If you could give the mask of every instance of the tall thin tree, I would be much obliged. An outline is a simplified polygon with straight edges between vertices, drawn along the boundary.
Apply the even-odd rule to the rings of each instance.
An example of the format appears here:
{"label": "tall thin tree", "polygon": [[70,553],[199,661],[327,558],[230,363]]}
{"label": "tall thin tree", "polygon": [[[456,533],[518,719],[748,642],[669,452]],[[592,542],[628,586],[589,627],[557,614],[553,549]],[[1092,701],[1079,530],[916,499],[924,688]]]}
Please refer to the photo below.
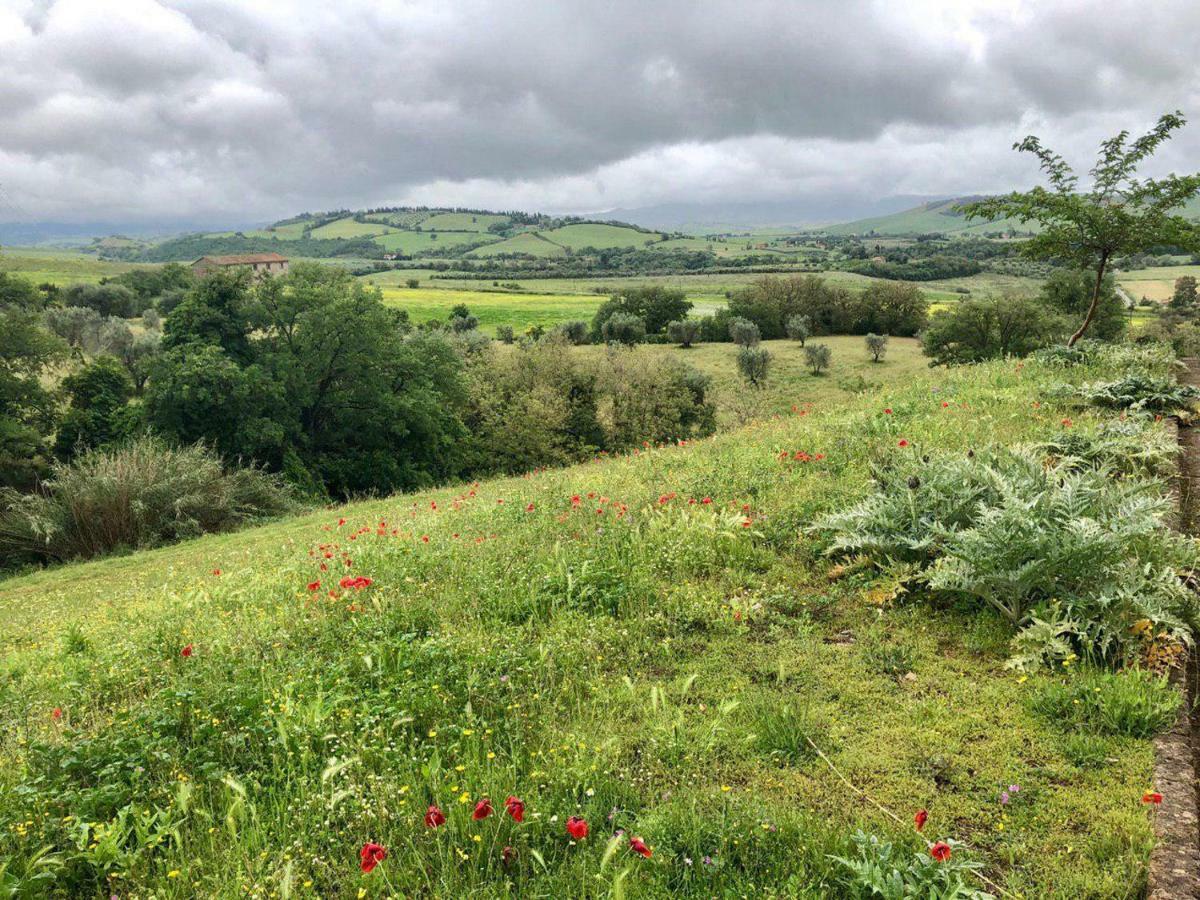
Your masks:
{"label": "tall thin tree", "polygon": [[1115,257],[1165,245],[1192,252],[1200,248],[1200,228],[1180,215],[1181,207],[1200,192],[1200,174],[1181,176],[1171,174],[1159,179],[1136,177],[1137,168],[1187,122],[1181,111],[1161,116],[1153,129],[1130,143],[1127,130],[1101,143],[1097,164],[1089,171],[1093,183],[1088,191],[1078,191],[1078,177],[1062,157],[1043,145],[1038,137],[1031,135],[1013,145],[1017,151],[1034,153],[1050,182],[1050,189],[1040,187],[965,204],[959,208],[967,217],[990,220],[1009,218],[1040,224],[1040,231],[1022,246],[1023,253],[1031,258],[1072,264],[1095,273],[1091,302],[1081,325],[1066,342],[1072,347],[1087,331],[1097,312],[1104,276]]}

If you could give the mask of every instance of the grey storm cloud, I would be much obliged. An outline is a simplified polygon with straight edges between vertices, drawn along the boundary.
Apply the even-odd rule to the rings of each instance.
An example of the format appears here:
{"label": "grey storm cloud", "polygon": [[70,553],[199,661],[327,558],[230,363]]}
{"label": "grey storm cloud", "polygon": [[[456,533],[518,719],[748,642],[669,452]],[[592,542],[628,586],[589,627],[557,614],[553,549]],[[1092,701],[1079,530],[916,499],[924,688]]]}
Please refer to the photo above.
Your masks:
{"label": "grey storm cloud", "polygon": [[[1200,117],[1200,71],[1186,37],[1200,26],[1200,6],[1193,1],[1095,2],[798,0],[550,2],[239,2],[235,0],[0,0],[0,182],[13,207],[0,216],[85,220],[192,218],[269,219],[306,209],[415,202],[580,211],[655,203],[954,193],[1005,189],[1033,181],[1037,169],[1008,149],[1029,130],[1085,161],[1099,139],[1119,127],[1143,128],[1163,111],[1181,108]],[[1166,160],[1186,168],[1200,141],[1185,133]]]}

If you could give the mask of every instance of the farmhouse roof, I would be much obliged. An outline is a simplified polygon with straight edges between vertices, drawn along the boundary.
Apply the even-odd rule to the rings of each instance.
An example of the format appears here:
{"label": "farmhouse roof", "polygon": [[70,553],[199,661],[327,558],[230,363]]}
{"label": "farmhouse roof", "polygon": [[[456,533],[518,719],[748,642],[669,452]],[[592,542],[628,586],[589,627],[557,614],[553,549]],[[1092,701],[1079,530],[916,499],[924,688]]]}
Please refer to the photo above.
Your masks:
{"label": "farmhouse roof", "polygon": [[218,265],[248,265],[258,263],[272,263],[287,262],[288,258],[276,253],[263,253],[261,254],[224,255],[199,257],[193,264],[205,261]]}

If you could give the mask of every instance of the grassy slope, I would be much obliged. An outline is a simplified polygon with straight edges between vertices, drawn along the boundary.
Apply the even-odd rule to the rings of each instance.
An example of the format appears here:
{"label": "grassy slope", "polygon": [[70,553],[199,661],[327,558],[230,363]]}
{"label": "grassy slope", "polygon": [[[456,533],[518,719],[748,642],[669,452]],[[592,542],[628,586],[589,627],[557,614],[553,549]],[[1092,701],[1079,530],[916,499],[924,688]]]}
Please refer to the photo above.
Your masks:
{"label": "grassy slope", "polygon": [[561,246],[576,249],[590,247],[598,249],[632,247],[640,247],[658,240],[658,234],[642,232],[632,228],[593,223],[569,225],[539,233],[545,238]]}
{"label": "grassy slope", "polygon": [[[0,857],[67,840],[68,812],[101,818],[131,795],[179,823],[179,841],[119,864],[118,892],[174,897],[270,893],[287,881],[294,896],[395,892],[447,896],[602,896],[620,879],[626,896],[831,896],[829,853],[859,824],[919,849],[916,838],[855,797],[804,746],[809,733],[850,779],[905,817],[922,805],[932,813],[926,835],[965,839],[1003,885],[1031,896],[1131,896],[1140,892],[1152,833],[1138,797],[1149,784],[1152,754],[1148,741],[1103,739],[1099,768],[1078,768],[1065,757],[1063,733],[1030,712],[1025,699],[1051,676],[1017,679],[1002,668],[1008,632],[989,615],[923,605],[876,606],[857,576],[831,582],[803,526],[864,490],[868,456],[1021,441],[1049,433],[1065,411],[1032,402],[1056,375],[999,362],[959,372],[928,372],[904,385],[700,442],[562,470],[351,505],[237,534],[0,583],[0,638],[6,674],[0,717],[0,804],[9,820],[31,823],[0,832]],[[489,794],[498,807],[509,792],[522,796],[531,815],[519,829],[501,816],[471,823],[471,803]],[[618,826],[634,830],[655,849],[647,862],[620,848],[612,863],[602,862],[606,833]],[[358,873],[357,850],[366,839],[385,843],[391,855],[372,877]],[[364,593],[330,599],[324,589],[345,570],[375,579]],[[873,660],[888,651],[908,653],[915,681],[883,676]],[[570,813],[588,817],[593,837],[573,847],[562,832]],[[448,811],[449,825],[429,833],[420,818],[430,801]],[[1021,802],[1002,809],[997,791],[1013,781],[1022,784]],[[779,452],[825,452],[820,463],[780,463]],[[506,843],[518,853],[508,870],[498,860]],[[58,727],[48,717],[54,705],[66,710]]]}
{"label": "grassy slope", "polygon": [[520,253],[538,257],[552,257],[565,255],[565,249],[561,246],[543,238],[534,233],[521,233],[511,238],[471,251],[468,255],[474,257],[485,257],[506,254]]}
{"label": "grassy slope", "polygon": [[5,248],[0,253],[0,271],[13,272],[38,284],[46,282],[62,285],[84,282],[97,283],[104,277],[111,277],[138,267],[132,264],[102,260],[92,255],[68,250],[46,250],[30,248]]}
{"label": "grassy slope", "polygon": [[1006,230],[1011,227],[1021,231],[1028,231],[1030,227],[1014,220],[1002,220],[995,222],[976,220],[971,221],[953,211],[956,200],[933,202],[900,212],[884,216],[868,218],[823,228],[822,232],[834,235],[864,234],[873,231],[879,234],[951,233],[964,235],[993,233]]}
{"label": "grassy slope", "polygon": [[424,220],[421,224],[423,229],[461,231],[486,232],[492,224],[508,223],[509,219],[506,215],[492,214],[438,213]]}

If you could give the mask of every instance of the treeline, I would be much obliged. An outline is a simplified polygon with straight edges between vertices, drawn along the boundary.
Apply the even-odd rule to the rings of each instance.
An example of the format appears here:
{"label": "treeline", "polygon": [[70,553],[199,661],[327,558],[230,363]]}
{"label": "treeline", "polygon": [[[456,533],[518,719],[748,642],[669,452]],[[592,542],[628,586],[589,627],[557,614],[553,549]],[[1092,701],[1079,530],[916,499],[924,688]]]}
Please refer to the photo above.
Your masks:
{"label": "treeline", "polygon": [[841,266],[842,270],[877,278],[911,281],[929,281],[950,278],[971,276],[984,270],[982,264],[973,260],[958,256],[937,255],[922,258],[912,259],[906,262],[894,262],[875,260],[858,260],[847,262]]}
{"label": "treeline", "polygon": [[[466,315],[442,327],[413,328],[404,312],[384,306],[380,294],[338,268],[298,263],[289,276],[253,282],[247,272],[217,273],[189,287],[164,317],[153,304],[142,307],[143,318],[162,325],[133,335],[146,344],[136,357],[122,358],[117,346],[58,337],[46,325],[70,306],[16,278],[0,279],[0,479],[10,489],[0,504],[0,547],[32,549],[39,524],[28,517],[40,507],[21,498],[65,485],[77,492],[84,481],[75,466],[94,472],[114,469],[95,454],[116,453],[149,436],[168,448],[204,447],[231,473],[259,466],[310,499],[337,498],[409,490],[457,478],[515,472],[710,433],[716,428],[709,379],[679,361],[645,360],[615,349],[595,360],[571,353],[567,335],[554,334],[499,351]],[[74,353],[75,366],[55,388],[52,377]],[[279,508],[277,493],[264,482],[264,509]],[[130,489],[164,490],[126,472]],[[137,295],[129,285],[106,285],[109,293]],[[67,502],[54,508],[84,510],[86,505]],[[154,458],[150,448],[128,458]],[[174,295],[166,286],[158,299]]]}

